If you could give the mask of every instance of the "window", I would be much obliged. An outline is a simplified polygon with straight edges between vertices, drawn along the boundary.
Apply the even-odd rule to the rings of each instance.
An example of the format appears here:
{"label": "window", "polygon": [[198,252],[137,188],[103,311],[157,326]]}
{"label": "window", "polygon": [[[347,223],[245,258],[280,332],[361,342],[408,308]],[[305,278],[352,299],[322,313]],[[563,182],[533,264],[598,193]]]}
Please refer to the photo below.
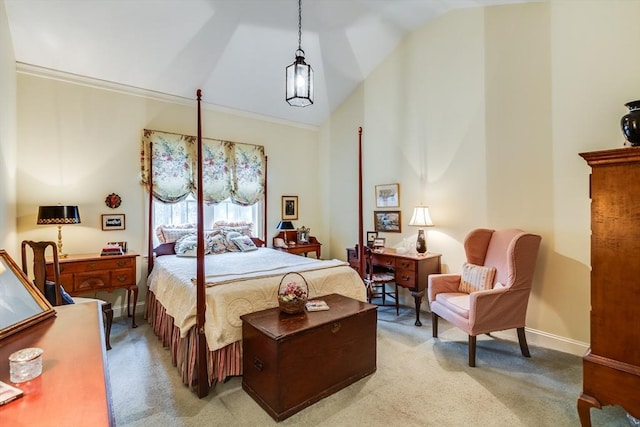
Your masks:
{"label": "window", "polygon": [[[263,201],[254,204],[250,206],[243,206],[232,203],[229,198],[217,204],[205,204],[204,211],[205,229],[211,228],[216,221],[238,222],[239,221],[250,222],[254,224],[253,235],[258,237],[262,235],[262,223]],[[197,203],[195,199],[192,195],[188,195],[186,199],[180,202],[170,204],[154,200],[154,226],[169,224],[175,225],[186,224],[193,224],[197,223]]]}

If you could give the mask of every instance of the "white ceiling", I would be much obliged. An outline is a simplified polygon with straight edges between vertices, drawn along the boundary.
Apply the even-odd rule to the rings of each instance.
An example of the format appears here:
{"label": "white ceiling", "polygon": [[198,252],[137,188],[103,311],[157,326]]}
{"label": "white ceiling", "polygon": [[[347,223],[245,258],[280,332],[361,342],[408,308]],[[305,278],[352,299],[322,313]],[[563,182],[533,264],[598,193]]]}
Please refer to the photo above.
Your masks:
{"label": "white ceiling", "polygon": [[203,102],[308,125],[319,125],[394,48],[407,33],[453,8],[520,2],[524,0],[302,0],[302,47],[315,75],[315,98],[312,107],[289,107],[284,98],[285,67],[293,62],[298,42],[298,0],[4,0],[17,63],[82,76],[191,99],[195,98],[196,89],[202,88]]}

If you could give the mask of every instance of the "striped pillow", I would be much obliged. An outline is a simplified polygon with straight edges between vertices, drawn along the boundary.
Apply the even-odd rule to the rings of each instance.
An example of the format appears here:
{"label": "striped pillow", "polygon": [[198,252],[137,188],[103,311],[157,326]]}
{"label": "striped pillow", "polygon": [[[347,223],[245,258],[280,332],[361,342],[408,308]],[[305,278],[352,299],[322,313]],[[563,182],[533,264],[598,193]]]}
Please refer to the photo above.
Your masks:
{"label": "striped pillow", "polygon": [[458,291],[460,292],[469,293],[478,291],[491,289],[496,271],[495,267],[488,267],[480,266],[464,262],[462,269],[462,276]]}

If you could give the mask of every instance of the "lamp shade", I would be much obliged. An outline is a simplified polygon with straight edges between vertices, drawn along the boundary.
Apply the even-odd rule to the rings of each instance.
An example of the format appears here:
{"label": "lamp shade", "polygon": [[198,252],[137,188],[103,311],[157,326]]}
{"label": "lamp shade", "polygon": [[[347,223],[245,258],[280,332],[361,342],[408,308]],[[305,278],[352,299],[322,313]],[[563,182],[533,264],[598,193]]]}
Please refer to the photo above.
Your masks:
{"label": "lamp shade", "polygon": [[310,65],[305,62],[304,52],[300,48],[296,53],[295,61],[286,68],[286,101],[292,106],[304,107],[313,104],[314,88],[313,71]]}
{"label": "lamp shade", "polygon": [[37,224],[44,225],[80,224],[81,222],[78,206],[64,206],[58,205],[56,206],[40,206],[38,211]]}
{"label": "lamp shade", "polygon": [[428,206],[418,206],[414,208],[413,214],[409,223],[410,226],[429,227],[434,225],[430,217],[429,210]]}
{"label": "lamp shade", "polygon": [[280,221],[277,226],[276,228],[279,230],[293,230],[295,229],[291,221]]}

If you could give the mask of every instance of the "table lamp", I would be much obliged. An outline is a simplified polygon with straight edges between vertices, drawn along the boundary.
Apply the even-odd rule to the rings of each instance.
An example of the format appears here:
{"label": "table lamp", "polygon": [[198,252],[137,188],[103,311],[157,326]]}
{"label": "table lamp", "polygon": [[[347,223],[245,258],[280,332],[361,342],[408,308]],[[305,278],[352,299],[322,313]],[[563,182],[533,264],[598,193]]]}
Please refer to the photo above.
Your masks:
{"label": "table lamp", "polygon": [[58,205],[56,206],[40,206],[38,213],[37,224],[42,225],[57,225],[58,231],[58,240],[57,242],[58,254],[61,258],[68,256],[62,252],[62,236],[61,229],[63,224],[77,224],[81,223],[78,206],[66,206]]}
{"label": "table lamp", "polygon": [[284,238],[285,244],[289,245],[287,237],[288,231],[289,230],[293,230],[295,229],[291,221],[283,221],[285,220],[278,222],[277,229],[280,230],[284,230]]}
{"label": "table lamp", "polygon": [[420,254],[424,254],[427,252],[427,248],[426,239],[424,231],[422,227],[430,227],[434,225],[430,217],[429,210],[428,206],[418,206],[414,208],[413,214],[409,223],[410,226],[414,226],[421,227],[418,231],[418,235],[416,243],[416,251]]}

